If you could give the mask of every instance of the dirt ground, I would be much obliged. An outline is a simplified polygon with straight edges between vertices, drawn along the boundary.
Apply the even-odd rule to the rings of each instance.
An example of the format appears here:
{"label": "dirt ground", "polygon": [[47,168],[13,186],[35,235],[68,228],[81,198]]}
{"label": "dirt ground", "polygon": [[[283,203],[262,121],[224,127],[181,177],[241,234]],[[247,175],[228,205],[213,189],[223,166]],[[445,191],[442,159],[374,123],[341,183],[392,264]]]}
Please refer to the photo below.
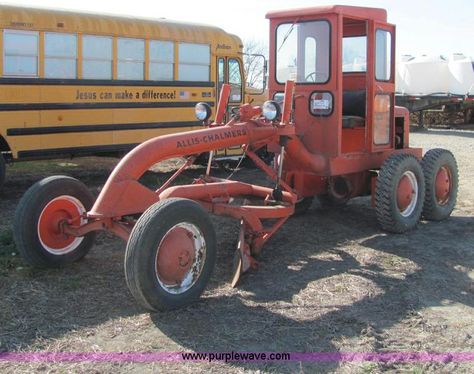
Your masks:
{"label": "dirt ground", "polygon": [[[25,265],[15,252],[10,229],[15,208],[22,194],[32,183],[49,174],[65,173],[81,178],[94,192],[104,181],[116,160],[79,159],[53,163],[17,164],[9,169],[9,179],[0,196],[0,351],[99,351],[232,351],[329,352],[340,351],[377,352],[403,351],[474,352],[474,132],[454,130],[431,130],[412,134],[411,145],[429,148],[442,147],[450,149],[456,156],[460,170],[460,188],[457,206],[451,218],[441,223],[421,222],[417,229],[402,235],[387,234],[380,229],[368,198],[353,199],[347,206],[325,211],[315,202],[307,215],[291,218],[265,247],[259,270],[245,275],[237,288],[231,288],[229,283],[238,230],[237,222],[229,219],[213,218],[218,236],[218,258],[213,277],[201,301],[183,310],[152,314],[146,313],[134,302],[125,284],[123,266],[124,243],[108,234],[99,234],[95,247],[83,261],[61,270],[34,270]],[[254,372],[312,373],[319,372],[354,373],[403,372],[411,373],[474,372],[474,363],[423,364],[339,363],[292,363],[162,363],[140,364],[76,363],[64,364],[0,363],[0,371],[4,373],[41,371],[46,372],[188,372],[231,373]],[[235,175],[244,180],[255,179],[255,170],[241,170]]]}

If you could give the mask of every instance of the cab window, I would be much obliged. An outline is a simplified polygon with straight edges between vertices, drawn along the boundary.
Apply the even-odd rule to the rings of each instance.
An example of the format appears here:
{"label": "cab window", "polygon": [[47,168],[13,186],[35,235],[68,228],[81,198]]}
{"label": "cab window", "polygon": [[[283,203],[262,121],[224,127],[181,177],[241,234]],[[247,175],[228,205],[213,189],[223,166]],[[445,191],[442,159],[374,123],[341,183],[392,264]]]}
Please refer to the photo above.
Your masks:
{"label": "cab window", "polygon": [[367,66],[367,36],[356,36],[354,37],[343,37],[343,65],[342,70],[344,73],[355,72],[366,72]]}
{"label": "cab window", "polygon": [[392,45],[391,37],[391,33],[385,30],[378,29],[376,32],[376,44],[375,67],[375,75],[377,80],[382,81],[389,81],[391,78],[391,43]]}
{"label": "cab window", "polygon": [[279,25],[276,32],[276,47],[277,51],[276,60],[276,78],[278,82],[283,84],[289,79],[294,80],[298,83],[325,83],[329,81],[330,73],[330,25],[326,20],[318,21],[287,23]]}

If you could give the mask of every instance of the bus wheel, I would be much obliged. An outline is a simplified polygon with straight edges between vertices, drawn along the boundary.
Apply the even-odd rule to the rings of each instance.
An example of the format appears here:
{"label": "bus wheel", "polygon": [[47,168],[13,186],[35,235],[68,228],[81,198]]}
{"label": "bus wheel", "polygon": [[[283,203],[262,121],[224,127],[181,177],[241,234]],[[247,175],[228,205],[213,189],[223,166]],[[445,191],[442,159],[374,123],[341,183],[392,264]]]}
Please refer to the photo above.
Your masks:
{"label": "bus wheel", "polygon": [[425,183],[422,169],[420,163],[413,155],[407,154],[395,154],[386,159],[381,168],[377,179],[375,195],[375,210],[377,218],[382,228],[389,232],[398,233],[402,233],[414,228],[418,223],[420,219],[422,211],[425,192]]}
{"label": "bus wheel", "polygon": [[2,154],[0,152],[0,191],[5,181],[6,169],[6,163],[4,158]]}
{"label": "bus wheel", "polygon": [[216,255],[216,241],[214,228],[207,212],[197,203],[191,200],[178,198],[172,198],[154,204],[139,218],[132,231],[127,245],[124,264],[126,281],[131,292],[135,299],[145,308],[152,311],[173,309],[186,306],[199,298],[203,291],[211,275],[214,266]]}
{"label": "bus wheel", "polygon": [[428,220],[440,221],[449,217],[456,203],[458,187],[458,170],[456,161],[453,155],[450,151],[443,149],[432,149],[427,152],[422,160],[422,166],[425,178],[426,186],[426,193],[423,211],[423,216]]}
{"label": "bus wheel", "polygon": [[62,222],[69,220],[79,223],[85,223],[83,216],[93,206],[94,198],[85,185],[76,179],[65,176],[52,176],[38,182],[28,189],[20,201],[16,210],[14,220],[14,237],[17,248],[27,263],[36,267],[59,267],[79,260],[84,257],[92,246],[95,238],[95,232],[91,232],[82,237],[69,236],[62,233],[60,227]]}

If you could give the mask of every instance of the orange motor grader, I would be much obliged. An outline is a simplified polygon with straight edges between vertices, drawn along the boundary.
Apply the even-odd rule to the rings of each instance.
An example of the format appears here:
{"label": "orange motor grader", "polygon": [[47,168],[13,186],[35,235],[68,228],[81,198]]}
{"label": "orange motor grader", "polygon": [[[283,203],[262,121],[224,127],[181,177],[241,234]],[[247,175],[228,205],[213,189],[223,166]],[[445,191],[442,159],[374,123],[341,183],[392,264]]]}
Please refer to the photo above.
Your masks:
{"label": "orange motor grader", "polygon": [[[210,277],[216,257],[216,236],[209,214],[229,216],[241,221],[233,285],[242,273],[258,264],[256,259],[265,243],[295,211],[305,211],[314,195],[328,202],[341,203],[353,197],[370,195],[380,225],[389,232],[402,233],[415,227],[422,216],[428,220],[443,220],[451,214],[457,198],[458,173],[455,159],[449,151],[440,149],[430,150],[422,158],[422,149],[409,147],[409,111],[394,106],[395,50],[395,26],[388,23],[385,9],[339,6],[326,6],[269,13],[270,27],[269,101],[258,107],[245,104],[225,122],[231,88],[224,84],[213,120],[211,107],[201,102],[196,105],[196,115],[204,124],[204,129],[157,137],[142,143],[125,156],[116,167],[96,200],[82,182],[63,176],[49,177],[33,185],[22,198],[16,212],[14,233],[17,246],[26,261],[35,266],[60,266],[81,259],[93,245],[96,230],[108,230],[127,241],[125,260],[126,283],[140,305],[152,311],[181,307],[197,299],[203,291]],[[213,177],[210,166],[214,150],[238,145],[274,183],[273,188]],[[184,157],[186,161],[164,184],[153,190],[141,184],[138,179],[155,163],[174,157]],[[172,186],[172,181],[204,152],[209,152],[209,164],[205,174],[191,184]],[[269,166],[260,159],[257,152],[264,147],[275,155],[273,165]]]}

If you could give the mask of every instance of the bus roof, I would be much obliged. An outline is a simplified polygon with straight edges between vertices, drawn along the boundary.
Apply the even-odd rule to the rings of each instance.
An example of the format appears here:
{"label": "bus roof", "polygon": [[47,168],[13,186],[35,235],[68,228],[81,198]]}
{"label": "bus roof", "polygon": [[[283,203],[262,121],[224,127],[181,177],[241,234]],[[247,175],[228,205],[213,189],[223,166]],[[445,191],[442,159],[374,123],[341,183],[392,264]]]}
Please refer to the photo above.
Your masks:
{"label": "bus roof", "polygon": [[345,17],[351,18],[352,17],[362,19],[368,19],[381,22],[387,22],[387,13],[385,9],[377,8],[338,5],[331,5],[329,6],[322,6],[287,10],[273,11],[267,13],[266,17],[270,19],[275,18],[282,18],[300,16],[312,16],[316,15],[318,16],[330,14],[339,14]]}
{"label": "bus roof", "polygon": [[239,37],[228,33],[221,29],[213,26],[162,19],[151,19],[113,15],[109,15],[61,10],[34,8],[0,5],[0,27],[27,30],[63,32],[79,32],[100,35],[121,36],[135,38],[155,38],[179,41],[185,41],[208,44],[210,40],[219,43],[225,43],[236,49],[241,48],[242,43]]}

